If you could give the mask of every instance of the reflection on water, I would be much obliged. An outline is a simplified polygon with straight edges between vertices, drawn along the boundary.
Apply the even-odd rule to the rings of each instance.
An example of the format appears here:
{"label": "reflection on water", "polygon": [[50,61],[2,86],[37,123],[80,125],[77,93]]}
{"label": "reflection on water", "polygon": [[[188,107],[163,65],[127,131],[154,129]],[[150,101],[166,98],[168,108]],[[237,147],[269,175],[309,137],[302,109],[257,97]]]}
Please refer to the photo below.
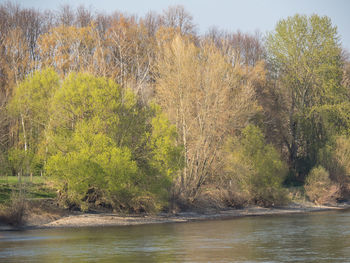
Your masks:
{"label": "reflection on water", "polygon": [[350,262],[350,211],[343,212],[329,212],[300,215],[276,216],[237,218],[232,220],[225,220],[187,223],[118,227],[65,229],[34,230],[21,232],[0,232],[0,262],[145,262]]}

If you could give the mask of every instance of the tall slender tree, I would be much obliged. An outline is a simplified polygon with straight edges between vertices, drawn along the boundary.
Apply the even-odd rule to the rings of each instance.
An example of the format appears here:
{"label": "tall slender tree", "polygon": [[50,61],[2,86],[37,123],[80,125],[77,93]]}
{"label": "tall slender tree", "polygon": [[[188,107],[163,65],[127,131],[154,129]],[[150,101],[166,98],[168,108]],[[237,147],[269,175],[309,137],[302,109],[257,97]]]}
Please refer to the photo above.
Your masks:
{"label": "tall slender tree", "polygon": [[285,146],[288,151],[290,166],[298,173],[306,173],[315,161],[317,150],[326,140],[326,132],[322,123],[318,121],[320,117],[314,113],[324,105],[333,105],[340,102],[346,93],[341,84],[342,75],[341,64],[341,49],[337,30],[328,17],[296,15],[278,22],[274,31],[267,38],[266,45],[268,52],[268,59],[271,76],[274,81],[274,86],[277,90],[278,98],[283,120],[279,121],[278,128]]}

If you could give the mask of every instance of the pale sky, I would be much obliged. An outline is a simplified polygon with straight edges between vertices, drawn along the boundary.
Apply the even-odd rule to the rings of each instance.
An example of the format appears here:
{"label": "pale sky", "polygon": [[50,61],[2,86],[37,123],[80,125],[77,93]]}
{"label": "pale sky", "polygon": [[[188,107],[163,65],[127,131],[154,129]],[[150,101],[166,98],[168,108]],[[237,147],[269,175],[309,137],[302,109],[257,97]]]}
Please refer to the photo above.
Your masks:
{"label": "pale sky", "polygon": [[[193,16],[194,21],[200,33],[206,32],[212,25],[222,29],[234,32],[238,30],[252,33],[257,30],[263,33],[273,30],[276,24],[279,20],[293,15],[297,13],[309,15],[311,14],[326,15],[331,18],[333,24],[336,25],[344,47],[350,52],[350,0],[211,0],[213,1],[205,0],[69,0],[19,0],[11,2],[19,3],[23,7],[34,7],[42,10],[49,9],[53,10],[64,4],[69,4],[75,7],[81,5],[91,9],[110,13],[116,10],[142,16],[150,10],[160,13],[170,5],[183,5],[188,12]],[[1,4],[7,0],[0,0]]]}

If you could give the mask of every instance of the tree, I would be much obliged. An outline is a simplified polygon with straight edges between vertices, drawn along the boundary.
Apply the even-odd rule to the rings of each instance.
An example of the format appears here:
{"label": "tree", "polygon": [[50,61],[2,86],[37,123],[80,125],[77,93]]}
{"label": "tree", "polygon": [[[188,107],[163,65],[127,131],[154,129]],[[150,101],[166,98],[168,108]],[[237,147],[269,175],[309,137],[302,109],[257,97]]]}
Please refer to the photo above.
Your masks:
{"label": "tree", "polygon": [[76,22],[77,26],[82,27],[86,27],[90,25],[93,20],[94,17],[93,16],[91,10],[86,9],[83,5],[81,5],[77,8],[76,13]]}
{"label": "tree", "polygon": [[218,49],[211,43],[205,43],[199,48],[187,36],[175,35],[175,39],[164,42],[157,62],[158,75],[156,86],[156,96],[157,100],[167,114],[170,120],[176,125],[179,136],[179,144],[184,145],[184,167],[179,181],[177,185],[178,196],[182,201],[192,203],[200,192],[202,185],[212,176],[216,175],[220,169],[219,153],[226,135],[234,132],[245,125],[248,120],[255,114],[257,109],[254,98],[254,92],[250,84],[253,79],[263,78],[264,72],[260,76],[257,72],[245,75],[243,69],[238,66],[232,67]]}
{"label": "tree", "polygon": [[[49,22],[45,18],[43,14],[38,11],[34,9],[20,8],[19,4],[14,4],[8,1],[4,4],[0,6],[1,11],[1,17],[0,24],[1,35],[0,39],[4,38],[8,35],[10,31],[15,29],[20,30],[26,44],[30,55],[30,59],[33,61],[37,61],[39,59],[38,55],[36,51],[36,43],[39,36],[44,30],[46,26],[45,22]],[[10,44],[7,48],[11,48]]]}
{"label": "tree", "polygon": [[[22,167],[17,166],[16,169],[24,170],[30,173],[33,173],[34,161],[43,162],[47,153],[45,138],[46,137],[45,133],[50,117],[48,113],[48,108],[50,107],[51,101],[55,93],[59,86],[59,79],[57,73],[49,68],[40,72],[36,72],[18,85],[14,91],[14,94],[8,106],[9,111],[14,118],[17,119],[21,127],[19,132],[20,138],[17,145],[14,145],[13,151],[17,157],[19,156],[18,152],[22,151],[24,157],[21,159],[26,159],[26,161],[22,161]],[[41,157],[35,158],[36,155]]]}
{"label": "tree", "polygon": [[135,211],[156,210],[161,208],[167,204],[171,183],[180,167],[181,147],[176,147],[176,131],[155,107],[141,106],[132,91],[122,88],[111,80],[82,73],[72,73],[63,80],[61,88],[57,90],[50,106],[50,121],[47,131],[49,150],[49,157],[46,168],[48,174],[56,178],[63,197],[70,204],[79,205],[83,210],[89,206],[89,191],[94,191],[102,196],[96,201],[109,203],[115,209],[125,209]]}
{"label": "tree", "polygon": [[152,82],[152,67],[154,63],[155,51],[155,44],[154,38],[150,34],[144,22],[140,22],[134,17],[128,17],[122,14],[117,14],[111,22],[111,26],[105,35],[109,60],[110,62],[108,66],[111,68],[111,75],[120,85],[130,87],[143,97],[147,97],[145,95],[148,91],[150,82]]}
{"label": "tree", "polygon": [[262,39],[258,31],[253,35],[247,33],[243,33],[239,31],[235,33],[230,33],[220,30],[213,26],[206,34],[204,38],[211,40],[226,56],[228,56],[232,64],[233,65],[237,64],[249,66],[254,66],[263,60],[264,48],[262,43]]}
{"label": "tree", "polygon": [[195,30],[196,32],[195,26],[193,23],[193,17],[185,10],[183,6],[179,5],[175,6],[171,6],[167,9],[163,11],[163,15],[161,17],[162,24],[166,27],[168,27],[176,29],[176,31],[182,35],[188,34],[189,35],[195,35]]}
{"label": "tree", "polygon": [[59,11],[57,19],[58,20],[58,24],[61,25],[68,26],[72,26],[74,23],[74,13],[71,7],[71,6],[67,5],[61,5]]}
{"label": "tree", "polygon": [[326,105],[330,106],[340,103],[346,94],[341,85],[342,76],[340,54],[341,50],[336,28],[327,17],[295,15],[277,23],[275,30],[269,34],[266,43],[269,66],[275,89],[275,103],[270,106],[280,109],[281,115],[276,117],[275,121],[283,142],[288,151],[290,167],[299,174],[306,174],[315,162],[318,150],[327,140],[326,126],[322,124],[320,114],[314,114]]}
{"label": "tree", "polygon": [[343,79],[342,83],[345,88],[350,92],[350,53],[346,52],[348,51],[343,51],[343,59],[344,63],[343,72]]}
{"label": "tree", "polygon": [[62,25],[51,29],[46,33],[40,36],[38,43],[38,47],[41,58],[42,67],[54,67],[60,74],[65,75],[73,71],[91,71],[94,69],[95,63],[99,65],[99,61],[95,61],[95,55],[99,50],[101,46],[99,42],[99,36],[93,25],[79,28],[72,26],[66,26]]}
{"label": "tree", "polygon": [[6,63],[7,67],[7,74],[10,81],[9,85],[13,85],[21,81],[29,70],[29,54],[28,45],[26,41],[20,28],[16,28],[10,31],[9,31],[7,35],[4,40],[4,44],[6,48],[6,54],[3,63]]}

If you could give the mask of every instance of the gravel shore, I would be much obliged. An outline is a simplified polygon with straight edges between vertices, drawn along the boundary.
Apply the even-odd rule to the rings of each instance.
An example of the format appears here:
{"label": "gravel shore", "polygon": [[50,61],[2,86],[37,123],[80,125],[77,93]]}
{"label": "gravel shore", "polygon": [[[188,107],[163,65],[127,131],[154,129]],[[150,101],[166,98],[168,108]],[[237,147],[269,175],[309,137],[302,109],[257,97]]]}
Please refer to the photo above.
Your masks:
{"label": "gravel shore", "polygon": [[255,216],[278,215],[304,213],[332,210],[344,210],[350,208],[350,204],[341,204],[343,205],[329,206],[303,206],[297,205],[285,207],[277,208],[250,207],[242,209],[233,209],[221,211],[203,213],[191,212],[184,212],[176,214],[142,215],[132,215],[122,216],[117,214],[107,213],[101,213],[95,214],[87,213],[67,215],[60,218],[49,222],[45,222],[42,220],[29,220],[25,228],[49,228],[88,227],[111,226],[137,225],[144,224],[175,223],[205,220],[224,219],[228,219],[246,216]]}

